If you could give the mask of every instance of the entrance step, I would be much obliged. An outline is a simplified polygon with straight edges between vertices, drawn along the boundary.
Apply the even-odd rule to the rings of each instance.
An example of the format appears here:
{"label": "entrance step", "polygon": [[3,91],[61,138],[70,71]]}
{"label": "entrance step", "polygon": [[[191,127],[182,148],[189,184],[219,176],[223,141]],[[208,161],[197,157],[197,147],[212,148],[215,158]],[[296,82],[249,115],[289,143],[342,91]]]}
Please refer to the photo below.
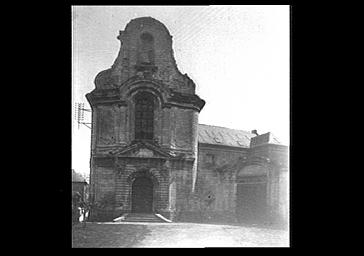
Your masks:
{"label": "entrance step", "polygon": [[128,222],[156,222],[161,223],[166,222],[166,221],[158,217],[154,214],[146,213],[129,213],[125,218],[123,221]]}

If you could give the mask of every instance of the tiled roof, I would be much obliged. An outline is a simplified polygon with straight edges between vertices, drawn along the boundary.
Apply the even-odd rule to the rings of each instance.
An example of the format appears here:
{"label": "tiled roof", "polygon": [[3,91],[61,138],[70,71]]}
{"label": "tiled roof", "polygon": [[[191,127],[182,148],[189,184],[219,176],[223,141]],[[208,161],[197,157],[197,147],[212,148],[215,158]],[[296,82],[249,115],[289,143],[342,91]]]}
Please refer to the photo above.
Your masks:
{"label": "tiled roof", "polygon": [[72,168],[72,182],[86,182],[85,178],[79,173],[75,172]]}
{"label": "tiled roof", "polygon": [[245,148],[249,148],[250,144],[251,137],[257,136],[250,132],[222,127],[202,124],[198,124],[198,142],[201,143],[211,144],[218,145],[231,146]]}

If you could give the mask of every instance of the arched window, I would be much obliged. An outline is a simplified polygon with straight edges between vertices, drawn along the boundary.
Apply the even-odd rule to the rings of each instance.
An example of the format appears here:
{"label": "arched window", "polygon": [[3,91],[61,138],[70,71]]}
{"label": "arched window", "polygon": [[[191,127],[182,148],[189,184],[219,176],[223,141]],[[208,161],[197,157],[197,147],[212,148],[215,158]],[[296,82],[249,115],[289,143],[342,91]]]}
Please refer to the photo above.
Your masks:
{"label": "arched window", "polygon": [[147,33],[143,33],[140,37],[140,41],[139,56],[138,61],[139,59],[139,64],[144,65],[154,65],[154,40],[153,36]]}
{"label": "arched window", "polygon": [[140,139],[148,140],[152,140],[154,136],[153,137],[154,129],[154,101],[153,96],[149,93],[143,92],[136,95],[135,100],[135,139],[139,140]]}

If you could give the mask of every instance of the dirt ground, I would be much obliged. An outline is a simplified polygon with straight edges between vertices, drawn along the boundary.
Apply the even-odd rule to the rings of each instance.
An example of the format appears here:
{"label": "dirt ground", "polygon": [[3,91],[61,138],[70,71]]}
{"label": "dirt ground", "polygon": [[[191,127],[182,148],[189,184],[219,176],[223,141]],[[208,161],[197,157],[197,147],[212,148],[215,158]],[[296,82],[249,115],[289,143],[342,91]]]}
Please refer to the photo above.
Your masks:
{"label": "dirt ground", "polygon": [[80,223],[72,229],[72,234],[73,242],[71,246],[75,248],[86,247],[165,247],[171,248],[176,247],[285,247],[289,246],[289,235],[288,231],[263,228],[226,225],[200,224],[192,223],[87,223],[85,228]]}

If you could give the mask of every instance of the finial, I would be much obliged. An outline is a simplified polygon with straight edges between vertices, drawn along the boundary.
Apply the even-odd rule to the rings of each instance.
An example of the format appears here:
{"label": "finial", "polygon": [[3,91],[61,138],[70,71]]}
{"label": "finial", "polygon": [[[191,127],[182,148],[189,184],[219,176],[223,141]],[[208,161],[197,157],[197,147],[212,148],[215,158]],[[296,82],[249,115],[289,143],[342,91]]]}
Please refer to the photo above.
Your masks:
{"label": "finial", "polygon": [[122,45],[123,43],[124,31],[119,30],[119,35],[117,37],[118,41],[119,39]]}
{"label": "finial", "polygon": [[259,135],[257,131],[258,130],[252,130],[251,133],[255,134],[257,137]]}

